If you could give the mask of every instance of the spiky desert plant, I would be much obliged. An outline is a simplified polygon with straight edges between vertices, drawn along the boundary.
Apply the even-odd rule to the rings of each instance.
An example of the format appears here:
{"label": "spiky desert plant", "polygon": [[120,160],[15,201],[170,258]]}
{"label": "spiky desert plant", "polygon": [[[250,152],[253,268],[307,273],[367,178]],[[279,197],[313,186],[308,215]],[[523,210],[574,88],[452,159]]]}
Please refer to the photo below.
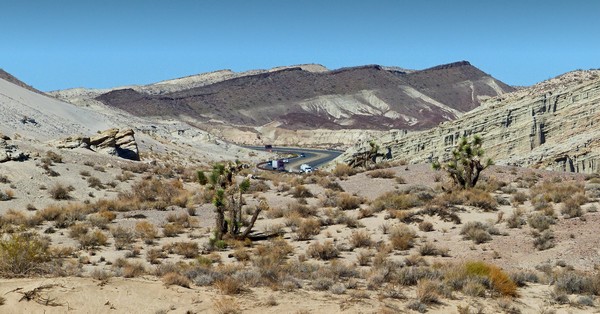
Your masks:
{"label": "spiky desert plant", "polygon": [[443,164],[437,161],[433,162],[433,168],[436,170],[444,169],[455,183],[462,188],[470,188],[475,186],[479,178],[481,172],[491,165],[493,165],[493,161],[489,158],[483,161],[484,150],[482,148],[483,141],[481,137],[477,135],[470,138],[462,137],[458,144],[452,151],[452,156],[450,160]]}
{"label": "spiky desert plant", "polygon": [[[244,168],[244,165],[236,161],[226,166],[222,164],[217,164],[213,166],[213,170],[208,178],[209,188],[214,190],[213,204],[215,205],[217,217],[216,216],[215,241],[222,240],[225,233],[235,238],[246,238],[251,231],[261,211],[268,209],[268,204],[262,199],[257,207],[256,207],[248,225],[242,233],[239,228],[242,224],[242,207],[244,203],[243,194],[247,192],[250,186],[250,181],[246,178],[239,185],[236,181],[236,174]],[[228,222],[225,219],[225,212],[229,212]]]}

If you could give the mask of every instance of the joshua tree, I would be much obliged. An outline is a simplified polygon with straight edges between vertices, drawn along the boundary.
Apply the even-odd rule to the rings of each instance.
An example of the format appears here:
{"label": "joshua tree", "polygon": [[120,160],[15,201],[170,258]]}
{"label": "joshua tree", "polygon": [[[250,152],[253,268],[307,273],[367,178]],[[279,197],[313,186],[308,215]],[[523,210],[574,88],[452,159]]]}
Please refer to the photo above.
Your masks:
{"label": "joshua tree", "polygon": [[480,136],[476,135],[471,138],[462,137],[457,145],[452,151],[452,158],[444,164],[441,164],[437,161],[433,163],[433,168],[437,170],[444,169],[456,184],[462,188],[470,188],[475,186],[479,178],[481,171],[494,164],[492,160],[488,158],[485,162],[482,162],[484,151],[481,147],[483,141]]}
{"label": "joshua tree", "polygon": [[[236,174],[246,166],[237,162],[226,165],[220,164],[214,165],[210,175],[207,179],[203,172],[198,172],[199,183],[203,185],[209,183],[208,188],[214,191],[213,203],[216,208],[216,213],[215,240],[221,240],[227,234],[234,238],[245,238],[249,235],[260,212],[268,207],[267,203],[263,201],[257,206],[247,227],[242,233],[239,228],[242,224],[242,207],[244,204],[243,194],[250,188],[250,181],[246,178],[238,185],[236,181]],[[225,212],[229,213],[227,221],[225,218]]]}

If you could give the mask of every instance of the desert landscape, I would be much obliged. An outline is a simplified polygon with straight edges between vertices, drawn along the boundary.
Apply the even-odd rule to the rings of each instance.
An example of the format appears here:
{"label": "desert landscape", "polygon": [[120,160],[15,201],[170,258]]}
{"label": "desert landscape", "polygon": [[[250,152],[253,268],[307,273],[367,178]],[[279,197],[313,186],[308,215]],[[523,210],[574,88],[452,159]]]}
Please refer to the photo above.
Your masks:
{"label": "desert landscape", "polygon": [[[0,147],[0,313],[558,313],[598,313],[599,274],[600,173],[597,129],[600,80],[597,70],[571,72],[526,88],[515,88],[495,80],[464,61],[418,71],[375,66],[330,71],[319,65],[304,65],[239,73],[223,71],[145,85],[102,90],[73,89],[45,94],[5,72],[0,72],[1,140]],[[258,168],[256,164],[290,156],[238,146],[243,144],[345,149],[343,155],[311,172],[284,172]],[[231,98],[267,103],[254,111],[231,107],[218,111]],[[287,95],[291,98],[276,104],[291,82],[304,86]],[[315,91],[310,82],[317,82],[327,90]],[[387,85],[405,82],[397,91]],[[197,104],[210,103],[209,110]],[[384,124],[399,118],[398,124]]]}

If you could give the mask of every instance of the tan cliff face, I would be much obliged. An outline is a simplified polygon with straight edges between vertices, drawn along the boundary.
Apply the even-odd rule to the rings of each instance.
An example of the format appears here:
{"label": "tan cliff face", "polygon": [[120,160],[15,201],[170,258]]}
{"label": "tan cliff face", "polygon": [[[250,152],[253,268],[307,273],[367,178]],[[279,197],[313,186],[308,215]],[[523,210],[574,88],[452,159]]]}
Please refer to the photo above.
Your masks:
{"label": "tan cliff face", "polygon": [[[522,90],[490,99],[481,106],[454,121],[441,123],[438,127],[425,131],[406,134],[391,132],[376,140],[382,153],[391,152],[391,159],[402,159],[414,163],[448,158],[451,150],[461,136],[476,134],[483,136],[485,153],[499,164],[516,165],[572,172],[590,173],[600,171],[600,88],[600,70],[572,72]],[[338,161],[349,161],[355,153],[367,149],[368,145],[359,143],[339,157]]]}

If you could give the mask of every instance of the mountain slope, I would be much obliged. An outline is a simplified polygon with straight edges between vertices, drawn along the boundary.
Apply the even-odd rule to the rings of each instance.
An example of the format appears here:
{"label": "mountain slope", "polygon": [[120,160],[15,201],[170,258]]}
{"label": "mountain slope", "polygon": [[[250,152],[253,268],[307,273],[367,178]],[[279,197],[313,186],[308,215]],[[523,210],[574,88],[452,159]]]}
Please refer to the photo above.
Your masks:
{"label": "mountain slope", "polygon": [[34,145],[46,148],[55,144],[57,141],[73,135],[89,136],[110,128],[132,128],[135,132],[135,137],[138,142],[140,152],[167,152],[188,157],[192,156],[206,160],[220,159],[235,159],[243,149],[218,140],[212,135],[179,121],[167,121],[134,116],[122,111],[96,102],[87,106],[77,106],[42,94],[36,93],[0,78],[0,133],[10,137],[21,144]]}
{"label": "mountain slope", "polygon": [[[393,159],[403,159],[413,163],[430,161],[434,159],[446,160],[451,149],[462,135],[480,134],[483,138],[486,154],[500,164],[527,166],[564,171],[590,173],[600,171],[600,109],[600,70],[571,72],[525,89],[491,99],[478,108],[453,121],[444,123],[433,129],[410,134],[390,133],[378,139],[382,153],[390,152]],[[350,161],[353,155],[369,148],[368,143],[361,143],[350,149],[340,157],[339,161]]]}
{"label": "mountain slope", "polygon": [[382,130],[392,128],[415,130],[430,128],[443,121],[453,120],[467,111],[478,106],[481,97],[495,96],[514,89],[496,80],[465,61],[420,71],[404,71],[375,66],[354,67],[325,72],[309,71],[296,67],[234,78],[207,85],[159,95],[153,95],[132,89],[115,90],[95,98],[107,105],[116,107],[140,116],[185,116],[202,121],[216,120],[235,125],[258,126],[277,121],[289,129],[311,129],[315,128],[338,129],[352,128]]}

